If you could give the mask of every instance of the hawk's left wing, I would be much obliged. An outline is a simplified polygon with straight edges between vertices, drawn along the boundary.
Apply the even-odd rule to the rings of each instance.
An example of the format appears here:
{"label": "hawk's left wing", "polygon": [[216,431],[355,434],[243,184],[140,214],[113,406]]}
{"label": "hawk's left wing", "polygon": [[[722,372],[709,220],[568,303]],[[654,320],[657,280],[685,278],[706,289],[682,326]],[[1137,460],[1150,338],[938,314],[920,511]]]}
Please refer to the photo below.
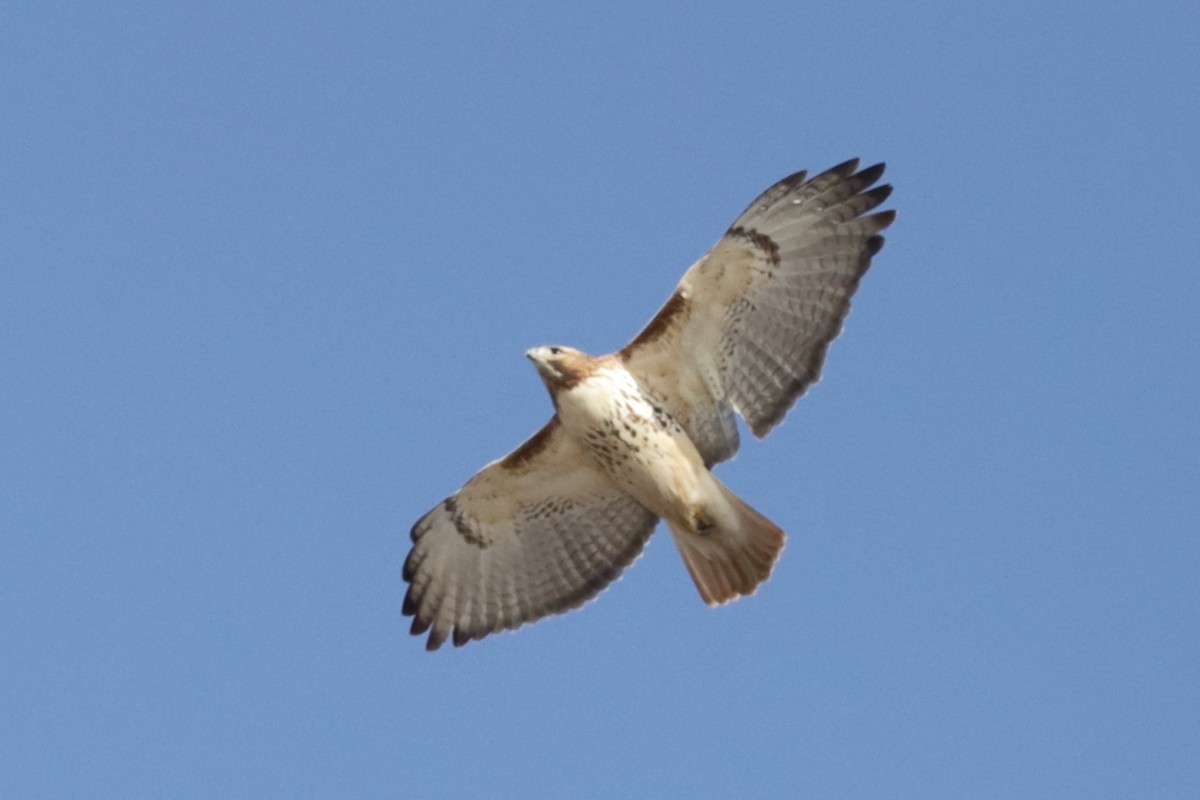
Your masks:
{"label": "hawk's left wing", "polygon": [[412,634],[428,632],[427,649],[437,649],[451,634],[456,645],[581,605],[608,585],[640,553],[658,518],[619,489],[563,431],[557,416],[518,449],[485,467],[457,492],[424,515],[412,528],[413,547],[404,565],[403,576],[409,585],[402,612],[413,617]]}
{"label": "hawk's left wing", "polygon": [[891,186],[872,187],[884,172],[882,163],[857,172],[857,160],[848,161],[808,180],[802,171],[770,187],[743,212],[713,249],[687,271],[671,298],[640,334],[620,352],[628,370],[659,398],[683,427],[709,465],[731,457],[739,445],[733,411],[740,413],[756,436],[763,437],[783,417],[799,395],[818,378],[829,343],[838,334],[859,280],[884,242],[880,232],[894,221],[893,210],[867,214],[889,197]]}

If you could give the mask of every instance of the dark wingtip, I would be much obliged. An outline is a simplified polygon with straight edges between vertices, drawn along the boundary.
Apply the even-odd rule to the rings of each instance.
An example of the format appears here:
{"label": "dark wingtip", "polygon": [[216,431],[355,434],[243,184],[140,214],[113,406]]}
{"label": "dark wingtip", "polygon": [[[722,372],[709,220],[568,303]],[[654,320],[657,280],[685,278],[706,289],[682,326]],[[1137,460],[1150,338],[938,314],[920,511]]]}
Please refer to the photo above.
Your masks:
{"label": "dark wingtip", "polygon": [[876,221],[878,225],[877,230],[882,230],[887,228],[895,221],[897,213],[895,210],[886,210],[872,215],[868,218]]}
{"label": "dark wingtip", "polygon": [[822,174],[836,174],[842,177],[846,177],[854,173],[860,160],[856,157],[847,160],[828,169]]}
{"label": "dark wingtip", "polygon": [[425,646],[426,651],[431,652],[439,649],[444,642],[446,638],[447,633],[439,628],[435,627],[430,633]]}
{"label": "dark wingtip", "polygon": [[413,548],[406,557],[402,570],[402,577],[404,581],[411,584],[415,574],[414,556],[417,548]]}
{"label": "dark wingtip", "polygon": [[427,512],[419,519],[414,523],[410,530],[410,541],[416,543],[422,534],[420,530],[427,519],[433,512],[437,510],[438,506],[435,506],[434,508]]}
{"label": "dark wingtip", "polygon": [[868,258],[870,258],[877,254],[882,248],[885,242],[885,237],[881,235],[874,235],[867,240],[866,245]]}
{"label": "dark wingtip", "polygon": [[877,207],[889,198],[893,191],[893,186],[890,184],[884,184],[862,193],[862,196],[868,199],[870,203],[868,209]]}
{"label": "dark wingtip", "polygon": [[417,604],[412,595],[411,587],[410,589],[405,595],[403,602],[401,611],[403,616],[413,616],[416,614]]}
{"label": "dark wingtip", "polygon": [[807,170],[799,170],[778,181],[776,184],[788,187],[792,187],[803,183],[807,177]]}
{"label": "dark wingtip", "polygon": [[865,168],[859,172],[855,177],[864,188],[873,185],[883,174],[886,168],[885,163],[881,162]]}
{"label": "dark wingtip", "polygon": [[431,619],[421,617],[420,615],[415,615],[410,628],[410,633],[415,636],[423,635],[429,628],[432,621]]}

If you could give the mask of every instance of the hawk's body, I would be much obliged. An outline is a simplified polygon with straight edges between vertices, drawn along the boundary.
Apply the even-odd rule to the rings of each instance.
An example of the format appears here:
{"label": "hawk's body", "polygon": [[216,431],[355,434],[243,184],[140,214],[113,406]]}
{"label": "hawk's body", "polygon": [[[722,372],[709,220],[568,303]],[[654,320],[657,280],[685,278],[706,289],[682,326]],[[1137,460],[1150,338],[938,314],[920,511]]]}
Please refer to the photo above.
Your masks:
{"label": "hawk's body", "polygon": [[895,212],[864,215],[889,196],[888,185],[870,189],[882,173],[882,164],[856,173],[852,160],[806,182],[801,172],[771,187],[745,211],[713,249],[689,270],[666,305],[637,337],[617,353],[596,358],[565,347],[541,347],[528,351],[553,399],[557,413],[545,427],[510,455],[491,464],[415,524],[403,575],[410,585],[404,606],[417,634],[430,630],[428,648],[435,649],[451,634],[457,644],[576,606],[595,595],[637,556],[660,516],[666,521],[704,601],[714,605],[751,592],[767,577],[783,545],[784,532],[725,488],[709,469],[733,455],[739,444],[734,412],[743,415],[755,436],[765,436],[818,374],[828,345],[839,331],[853,293]]}
{"label": "hawk's body", "polygon": [[[592,359],[576,350],[543,347],[529,351],[551,392],[564,429],[621,489],[659,516],[681,523],[693,518],[692,527],[697,529],[705,523],[698,522],[704,493],[702,480],[710,475],[693,443],[676,420],[665,411],[663,403],[650,395],[617,359]],[[555,371],[569,363],[587,370],[579,380],[564,384]]]}
{"label": "hawk's body", "polygon": [[528,352],[551,392],[564,431],[592,457],[606,475],[623,491],[667,523],[703,599],[710,604],[718,604],[750,592],[767,577],[785,539],[782,531],[731,493],[712,474],[684,429],[666,410],[668,404],[653,395],[616,357],[595,359],[570,348],[540,347]]}

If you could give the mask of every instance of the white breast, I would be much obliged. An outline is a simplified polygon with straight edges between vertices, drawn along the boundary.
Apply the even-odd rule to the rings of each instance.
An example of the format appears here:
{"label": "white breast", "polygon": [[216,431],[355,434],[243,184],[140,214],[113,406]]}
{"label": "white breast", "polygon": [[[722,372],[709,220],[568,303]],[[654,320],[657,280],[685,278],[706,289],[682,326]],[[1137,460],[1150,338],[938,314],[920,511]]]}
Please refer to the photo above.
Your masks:
{"label": "white breast", "polygon": [[605,367],[558,396],[559,415],[565,430],[583,445],[616,483],[661,517],[678,518],[687,509],[694,507],[700,497],[701,483],[708,476],[701,457],[682,429],[626,370],[615,367]]}

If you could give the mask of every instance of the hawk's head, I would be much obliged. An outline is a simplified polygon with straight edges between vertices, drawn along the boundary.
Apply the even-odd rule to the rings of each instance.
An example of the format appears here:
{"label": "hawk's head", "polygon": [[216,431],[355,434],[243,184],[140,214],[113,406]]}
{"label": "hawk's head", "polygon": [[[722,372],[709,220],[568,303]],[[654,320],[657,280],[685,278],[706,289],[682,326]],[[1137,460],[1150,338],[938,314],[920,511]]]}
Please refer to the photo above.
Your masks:
{"label": "hawk's head", "polygon": [[539,346],[526,351],[526,355],[534,364],[552,396],[559,391],[570,389],[590,374],[593,368],[594,358],[576,349],[563,346]]}

